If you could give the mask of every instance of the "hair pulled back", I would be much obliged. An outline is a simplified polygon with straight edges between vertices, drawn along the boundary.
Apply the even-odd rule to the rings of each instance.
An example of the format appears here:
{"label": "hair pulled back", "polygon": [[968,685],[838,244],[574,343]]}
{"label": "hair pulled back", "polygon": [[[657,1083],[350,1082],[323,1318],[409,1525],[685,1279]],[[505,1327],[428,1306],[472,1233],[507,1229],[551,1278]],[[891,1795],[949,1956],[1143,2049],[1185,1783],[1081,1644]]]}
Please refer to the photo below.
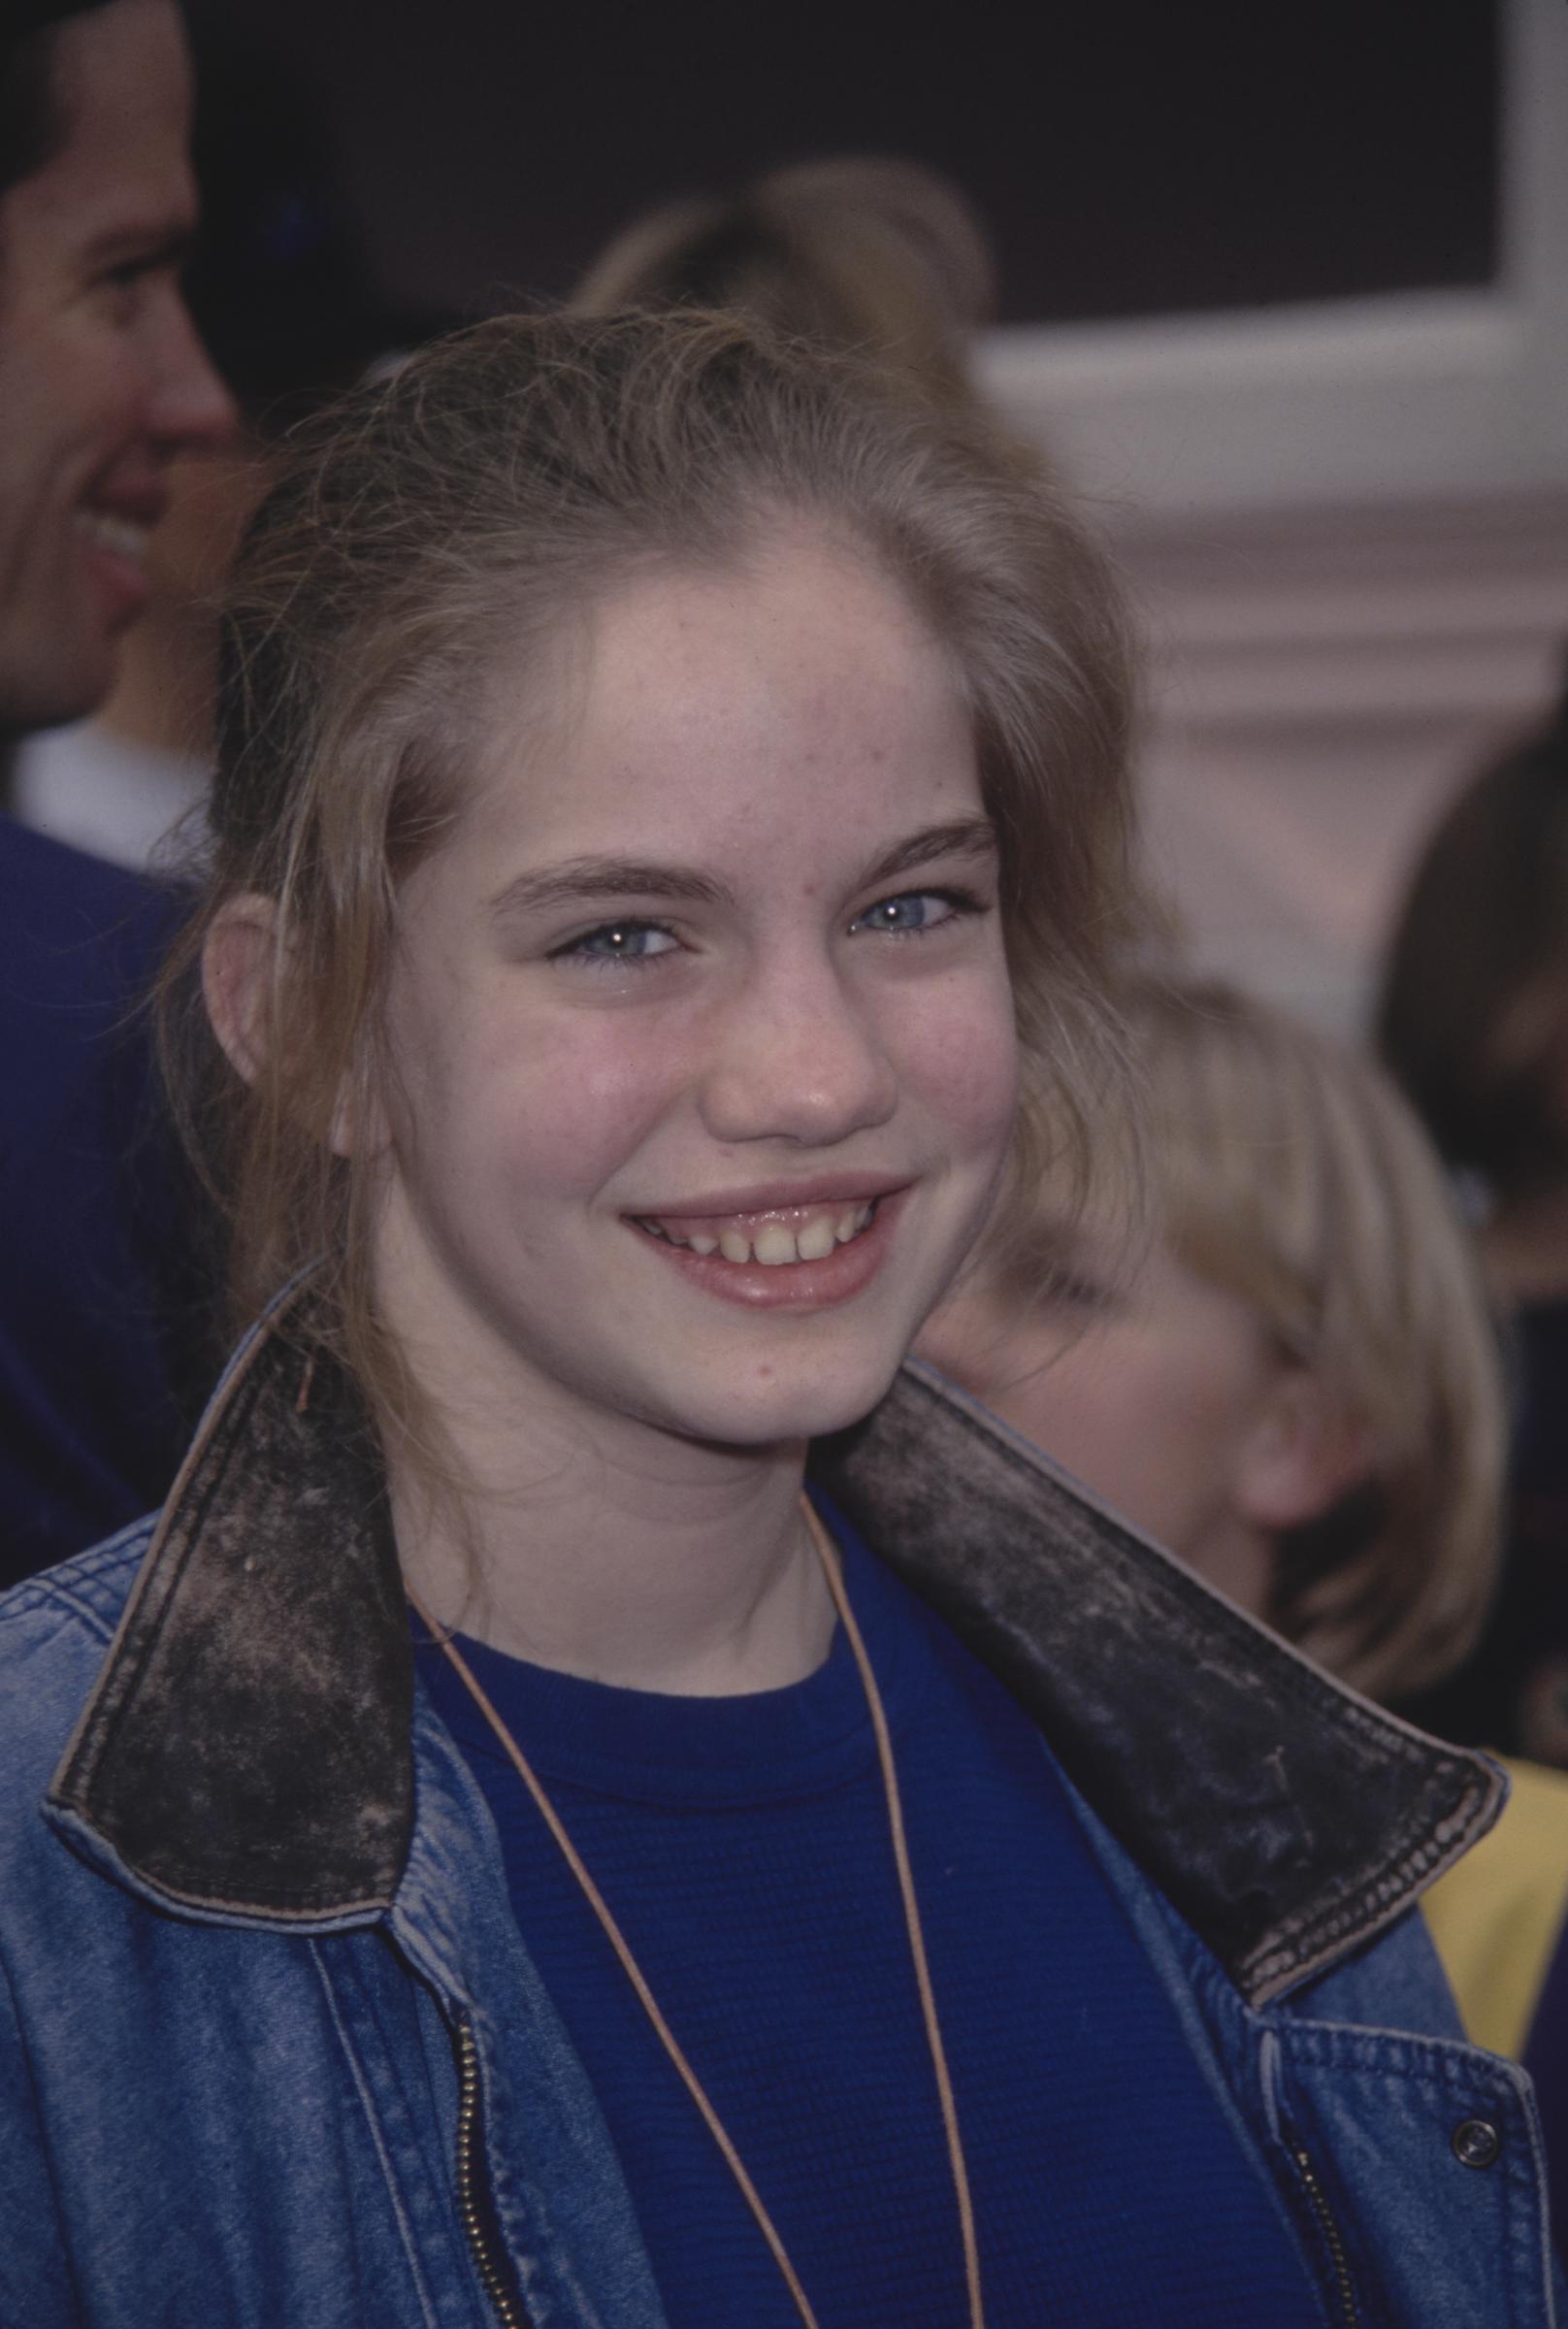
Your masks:
{"label": "hair pulled back", "polygon": [[[806,527],[866,561],[911,603],[954,659],[972,716],[984,795],[1001,835],[1004,916],[1023,1033],[1052,1090],[1051,1121],[1079,1157],[1090,1092],[1115,1055],[1105,958],[1126,911],[1127,664],[1118,600],[1101,563],[1049,485],[1024,481],[982,431],[915,404],[859,363],[783,344],[730,317],[500,318],[428,346],[388,382],[359,391],[299,431],[241,550],[224,621],[211,873],[205,899],[163,983],[164,1050],[181,1121],[232,1223],[231,1296],[244,1320],[306,1265],[317,1264],[317,1293],[302,1329],[349,1365],[382,1427],[410,1423],[412,1393],[376,1329],[369,1267],[370,1175],[331,1146],[343,1110],[371,1104],[382,1071],[378,1023],[404,876],[448,831],[495,725],[496,679],[549,711],[554,641],[614,590],[671,572],[735,571],[780,530]],[[248,1085],[226,1066],[195,1002],[195,972],[214,919],[249,893],[270,901],[278,941]]]}

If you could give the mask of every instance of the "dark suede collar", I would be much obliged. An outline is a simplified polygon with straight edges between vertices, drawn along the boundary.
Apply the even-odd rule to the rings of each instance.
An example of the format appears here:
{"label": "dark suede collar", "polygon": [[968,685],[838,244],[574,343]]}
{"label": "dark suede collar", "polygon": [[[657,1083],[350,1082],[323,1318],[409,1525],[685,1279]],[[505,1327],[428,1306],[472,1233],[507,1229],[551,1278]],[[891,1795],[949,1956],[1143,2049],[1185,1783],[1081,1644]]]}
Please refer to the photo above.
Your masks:
{"label": "dark suede collar", "polygon": [[[1256,2004],[1295,1984],[1382,1928],[1492,1823],[1502,1803],[1503,1780],[1484,1758],[1438,1745],[1323,1678],[1062,1479],[1046,1460],[924,1368],[911,1365],[868,1423],[817,1450],[813,1470],[868,1539],[1000,1675],[1039,1722],[1071,1780]],[[324,1364],[313,1371],[276,1321],[242,1351],[177,1480],[105,1667],[49,1791],[52,1804],[159,1897],[213,1915],[313,1926],[384,1911],[402,1876],[412,1825],[411,1661],[403,1597],[373,1448],[350,1392]]]}

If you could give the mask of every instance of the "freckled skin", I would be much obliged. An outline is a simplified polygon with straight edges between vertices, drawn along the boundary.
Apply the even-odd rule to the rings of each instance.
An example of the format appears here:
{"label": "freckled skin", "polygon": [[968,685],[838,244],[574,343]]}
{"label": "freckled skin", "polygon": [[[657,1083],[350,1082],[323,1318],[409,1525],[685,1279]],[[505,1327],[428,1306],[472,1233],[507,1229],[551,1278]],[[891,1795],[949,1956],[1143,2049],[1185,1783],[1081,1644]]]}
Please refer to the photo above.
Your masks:
{"label": "freckled skin", "polygon": [[[731,577],[667,576],[629,588],[598,611],[551,737],[501,706],[485,771],[454,837],[408,881],[389,1021],[401,1100],[391,1112],[376,1269],[386,1311],[432,1381],[518,1415],[620,1422],[730,1446],[780,1443],[843,1426],[872,1405],[978,1230],[1010,1130],[1016,1076],[1012,1009],[997,912],[944,916],[927,935],[889,935],[856,924],[882,898],[981,880],[972,862],[945,861],[866,891],[864,869],[912,833],[981,812],[973,742],[949,661],[890,587],[839,551],[786,534]],[[853,1300],[801,1314],[750,1313],[688,1284],[631,1219],[695,1203],[706,1195],[841,1172],[885,1174],[904,1185],[886,1264]],[[560,950],[585,929],[651,906],[630,897],[550,910],[498,927],[488,902],[518,874],[602,855],[674,863],[724,884],[728,902],[657,907],[676,943],[649,964],[563,959]]]}

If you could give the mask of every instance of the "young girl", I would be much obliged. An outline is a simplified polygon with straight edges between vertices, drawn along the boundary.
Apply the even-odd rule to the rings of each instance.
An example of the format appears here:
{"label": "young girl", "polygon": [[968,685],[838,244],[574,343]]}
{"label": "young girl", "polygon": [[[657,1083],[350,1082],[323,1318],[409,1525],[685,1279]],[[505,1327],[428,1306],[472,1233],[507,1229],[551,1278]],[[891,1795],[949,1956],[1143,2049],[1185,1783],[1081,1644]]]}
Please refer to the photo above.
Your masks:
{"label": "young girl", "polygon": [[0,1893],[0,2318],[36,2328],[249,2324],[971,2325],[1548,2321],[1551,2312],[1527,2085],[1459,2041],[1410,1903],[1494,1816],[1496,1777],[1348,1698],[1060,1482],[1032,1453],[898,1360],[980,1227],[1011,1135],[1020,1029],[1067,1125],[1106,1035],[1103,952],[1123,911],[1124,673],[1114,602],[1062,510],[987,443],[845,366],[705,318],[497,322],[430,351],[315,432],[253,527],[230,614],[215,867],[195,933],[223,1079],[186,1100],[234,1201],[238,1299],[267,1310],[233,1361],[163,1514],[0,1604],[7,1693]]}

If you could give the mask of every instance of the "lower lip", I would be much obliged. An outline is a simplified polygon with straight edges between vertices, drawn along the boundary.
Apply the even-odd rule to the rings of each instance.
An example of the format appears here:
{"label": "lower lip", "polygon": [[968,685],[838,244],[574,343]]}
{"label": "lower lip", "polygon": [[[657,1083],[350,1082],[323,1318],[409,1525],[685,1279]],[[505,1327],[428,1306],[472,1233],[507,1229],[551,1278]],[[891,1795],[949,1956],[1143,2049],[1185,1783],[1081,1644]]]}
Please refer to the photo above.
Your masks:
{"label": "lower lip", "polygon": [[152,595],[152,586],[145,565],[140,560],[114,549],[95,537],[82,533],[78,538],[82,562],[100,595],[107,601],[111,627],[122,628],[145,612]]}
{"label": "lower lip", "polygon": [[819,1261],[771,1265],[728,1263],[720,1255],[702,1256],[687,1248],[658,1239],[633,1224],[633,1233],[653,1253],[702,1291],[743,1308],[806,1311],[833,1308],[861,1295],[878,1275],[890,1252],[896,1222],[909,1192],[904,1189],[879,1198],[871,1223],[857,1236]]}

